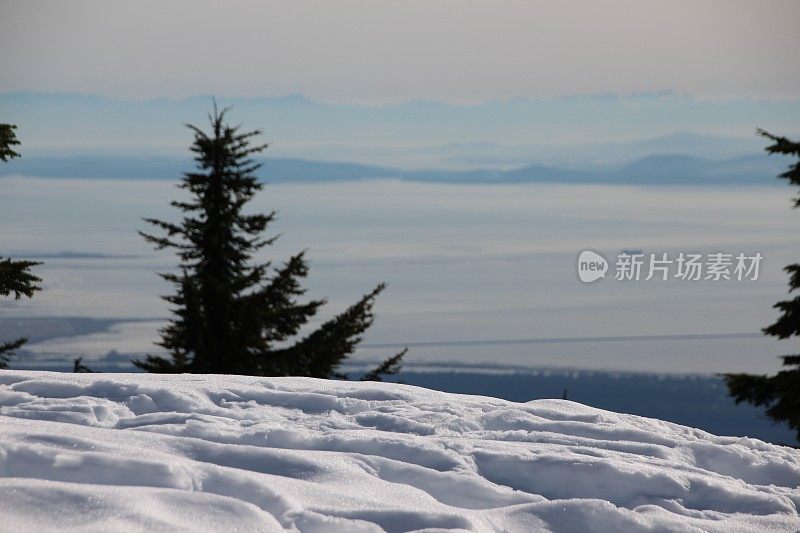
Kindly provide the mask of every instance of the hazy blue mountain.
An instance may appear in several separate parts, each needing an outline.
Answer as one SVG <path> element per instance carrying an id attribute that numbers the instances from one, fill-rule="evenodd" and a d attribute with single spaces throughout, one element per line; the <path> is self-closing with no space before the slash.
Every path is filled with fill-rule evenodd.
<path id="1" fill-rule="evenodd" d="M 421 101 L 381 105 L 316 102 L 302 96 L 243 98 L 217 98 L 221 106 L 233 105 L 230 119 L 247 127 L 263 127 L 265 139 L 273 142 L 269 153 L 276 158 L 351 161 L 395 168 L 436 168 L 440 169 L 517 168 L 533 162 L 548 167 L 582 169 L 589 164 L 618 164 L 651 155 L 676 154 L 718 160 L 759 152 L 765 143 L 754 134 L 756 126 L 795 136 L 800 119 L 800 100 L 706 100 L 672 92 L 629 95 L 583 95 L 544 99 L 516 99 L 465 104 Z M 184 122 L 203 124 L 212 100 L 209 96 L 133 101 L 84 94 L 0 93 L 0 119 L 18 124 L 26 156 L 52 154 L 120 155 L 157 154 L 180 157 L 191 140 L 191 133 L 183 126 Z"/>
<path id="2" fill-rule="evenodd" d="M 265 181 L 273 183 L 290 182 L 322 182 L 373 179 L 397 179 L 425 182 L 448 183 L 604 183 L 661 185 L 768 184 L 776 183 L 774 178 L 788 163 L 782 159 L 761 154 L 719 161 L 714 161 L 682 155 L 656 155 L 638 159 L 622 166 L 598 166 L 579 170 L 540 165 L 531 165 L 509 170 L 492 168 L 471 170 L 410 170 L 346 162 L 316 161 L 288 158 L 265 158 L 260 174 Z M 16 159 L 0 167 L 0 175 L 20 175 L 55 178 L 150 179 L 178 180 L 182 173 L 193 168 L 190 158 L 160 156 L 144 157 L 81 156 L 35 156 Z"/>
<path id="3" fill-rule="evenodd" d="M 27 156 L 13 160 L 0 167 L 0 174 L 20 174 L 39 177 L 68 178 L 148 179 L 177 179 L 186 171 L 192 169 L 192 162 L 190 158 L 159 156 L 146 157 L 78 155 L 74 156 Z"/>
<path id="4" fill-rule="evenodd" d="M 637 160 L 615 171 L 608 171 L 605 175 L 615 178 L 613 182 L 639 184 L 777 184 L 776 175 L 785 169 L 789 159 L 770 157 L 764 154 L 755 154 L 722 161 L 712 161 L 680 155 L 656 155 Z"/>
<path id="5" fill-rule="evenodd" d="M 398 171 L 384 167 L 345 162 L 335 162 L 313 161 L 301 159 L 276 158 L 263 160 L 264 166 L 260 173 L 267 182 L 305 181 L 341 181 L 377 178 L 384 178 L 397 177 Z"/>
<path id="6" fill-rule="evenodd" d="M 622 96 L 588 95 L 536 100 L 518 99 L 459 105 L 442 102 L 412 102 L 374 106 L 316 102 L 299 95 L 252 98 L 219 98 L 220 105 L 234 105 L 231 118 L 250 127 L 264 127 L 266 140 L 274 140 L 261 175 L 268 182 L 309 181 L 333 181 L 385 178 L 447 183 L 520 183 L 531 182 L 673 184 L 728 184 L 771 183 L 787 162 L 759 153 L 765 142 L 753 133 L 757 125 L 792 136 L 800 117 L 800 100 L 764 101 L 745 100 L 709 101 L 670 92 Z M 2 166 L 0 173 L 48 177 L 155 179 L 176 180 L 193 166 L 185 150 L 191 136 L 183 121 L 202 123 L 210 106 L 210 97 L 132 101 L 90 95 L 17 92 L 0 95 L 0 119 L 19 124 L 18 134 L 23 143 L 23 158 Z"/>
<path id="7" fill-rule="evenodd" d="M 503 181 L 511 183 L 540 182 L 603 182 L 603 174 L 594 174 L 584 171 L 567 170 L 539 165 L 530 165 L 517 169 L 503 172 Z"/>
<path id="8" fill-rule="evenodd" d="M 620 181 L 631 183 L 648 183 L 652 184 L 667 183 L 692 183 L 708 181 L 714 165 L 712 162 L 692 157 L 680 155 L 654 155 L 632 162 L 614 173 Z M 734 168 L 734 173 L 719 177 L 723 181 L 733 179 L 733 181 L 742 181 Z M 757 181 L 760 176 L 749 176 Z"/>

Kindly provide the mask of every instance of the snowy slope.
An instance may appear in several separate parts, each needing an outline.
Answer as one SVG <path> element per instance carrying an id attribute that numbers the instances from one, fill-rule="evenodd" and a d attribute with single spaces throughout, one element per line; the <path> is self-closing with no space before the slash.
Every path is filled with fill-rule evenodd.
<path id="1" fill-rule="evenodd" d="M 479 531 L 795 531 L 800 529 L 800 451 L 746 439 L 716 437 L 701 431 L 656 420 L 598 410 L 567 401 L 542 400 L 521 404 L 492 398 L 448 394 L 402 385 L 324 381 L 298 378 L 125 374 L 87 375 L 10 371 L 0 373 L 0 531 L 143 531 L 181 529 L 196 531 L 393 531 L 457 529 Z"/>

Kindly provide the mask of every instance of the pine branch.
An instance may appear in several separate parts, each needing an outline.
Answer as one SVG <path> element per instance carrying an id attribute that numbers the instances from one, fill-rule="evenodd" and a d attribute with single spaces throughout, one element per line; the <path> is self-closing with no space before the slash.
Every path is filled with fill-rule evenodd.
<path id="1" fill-rule="evenodd" d="M 771 325 L 762 329 L 765 334 L 778 337 L 780 339 L 785 339 L 794 335 L 800 335 L 800 295 L 792 300 L 783 301 L 776 303 L 773 307 L 779 309 L 782 313 L 780 317 Z"/>
<path id="2" fill-rule="evenodd" d="M 385 360 L 377 367 L 364 375 L 361 379 L 361 381 L 383 381 L 382 376 L 398 374 L 402 367 L 402 360 L 408 351 L 408 346 L 394 356 Z"/>
<path id="3" fill-rule="evenodd" d="M 6 342 L 0 345 L 0 369 L 7 369 L 10 361 L 16 354 L 16 350 L 23 346 L 27 342 L 27 338 L 21 338 L 14 341 Z"/>
<path id="4" fill-rule="evenodd" d="M 0 123 L 0 161 L 7 162 L 12 159 L 20 157 L 22 156 L 11 147 L 21 144 L 17 138 L 14 130 L 16 130 L 17 126 L 13 124 Z"/>
<path id="5" fill-rule="evenodd" d="M 15 299 L 19 300 L 23 296 L 31 298 L 35 292 L 41 290 L 41 286 L 37 285 L 42 279 L 30 273 L 29 268 L 43 264 L 39 262 L 20 260 L 22 261 L 8 259 L 0 259 L 0 296 L 8 296 L 13 294 Z"/>
<path id="6" fill-rule="evenodd" d="M 93 371 L 88 367 L 82 363 L 83 357 L 76 357 L 73 362 L 73 373 L 92 373 Z"/>
<path id="7" fill-rule="evenodd" d="M 764 149 L 769 153 L 800 157 L 800 142 L 794 142 L 785 137 L 773 135 L 758 127 L 757 133 L 762 136 L 770 139 L 775 142 Z M 792 185 L 800 185 L 800 159 L 798 161 L 790 165 L 788 169 L 777 177 L 785 179 Z M 794 199 L 794 208 L 800 207 L 800 195 Z"/>
<path id="8" fill-rule="evenodd" d="M 746 402 L 753 405 L 766 408 L 765 412 L 768 417 L 776 421 L 783 421 L 788 423 L 789 427 L 797 431 L 797 437 L 800 441 L 800 387 L 797 386 L 800 381 L 800 355 L 783 356 L 784 365 L 796 368 L 779 372 L 773 376 L 744 374 L 725 374 L 724 378 L 729 390 L 729 394 L 735 399 L 736 403 Z"/>
<path id="9" fill-rule="evenodd" d="M 381 283 L 372 291 L 364 295 L 361 299 L 339 315 L 321 325 L 318 329 L 293 346 L 277 353 L 281 368 L 286 369 L 289 375 L 301 375 L 322 378 L 329 378 L 362 340 L 361 335 L 373 322 L 372 306 L 377 295 L 385 289 L 385 284 Z"/>
<path id="10" fill-rule="evenodd" d="M 147 355 L 145 361 L 133 359 L 132 362 L 136 367 L 151 373 L 177 373 L 186 372 L 185 368 L 175 364 L 175 363 L 159 356 Z"/>
<path id="11" fill-rule="evenodd" d="M 800 289 L 800 264 L 792 264 L 784 267 L 784 271 L 790 275 L 789 288 L 790 286 L 789 292 L 792 292 L 796 290 Z"/>

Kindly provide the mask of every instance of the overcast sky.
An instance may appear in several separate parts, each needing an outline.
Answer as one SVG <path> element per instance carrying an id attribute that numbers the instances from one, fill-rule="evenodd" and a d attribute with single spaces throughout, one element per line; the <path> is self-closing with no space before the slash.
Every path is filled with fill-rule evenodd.
<path id="1" fill-rule="evenodd" d="M 26 90 L 80 92 L 130 98 L 179 97 L 213 93 L 225 96 L 280 95 L 298 93 L 323 101 L 376 102 L 431 99 L 461 102 L 514 97 L 532 98 L 584 93 L 621 93 L 671 90 L 706 97 L 800 97 L 800 70 L 798 65 L 800 1 L 673 1 L 575 2 L 405 0 L 401 1 L 225 1 L 82 1 L 0 0 L 0 92 Z"/>

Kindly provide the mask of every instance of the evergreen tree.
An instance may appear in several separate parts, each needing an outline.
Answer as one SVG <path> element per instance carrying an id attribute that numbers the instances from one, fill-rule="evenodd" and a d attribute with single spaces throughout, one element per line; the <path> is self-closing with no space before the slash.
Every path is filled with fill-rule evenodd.
<path id="1" fill-rule="evenodd" d="M 299 281 L 309 275 L 305 252 L 298 253 L 279 266 L 253 262 L 253 253 L 274 243 L 277 237 L 262 237 L 276 213 L 246 214 L 244 208 L 262 187 L 254 173 L 262 166 L 251 158 L 266 149 L 267 144 L 252 144 L 261 130 L 243 132 L 225 122 L 226 109 L 219 112 L 214 104 L 209 133 L 188 124 L 194 135 L 193 152 L 197 170 L 185 174 L 180 186 L 190 193 L 190 200 L 170 203 L 184 214 L 178 223 L 149 218 L 144 219 L 162 232 L 158 235 L 140 232 L 143 237 L 158 249 L 173 248 L 180 259 L 179 272 L 159 274 L 175 286 L 175 293 L 164 297 L 171 305 L 175 317 L 161 331 L 160 345 L 170 353 L 170 358 L 150 355 L 143 361 L 134 361 L 135 365 L 147 371 L 238 374 L 272 376 L 294 375 L 327 378 L 342 378 L 339 368 L 361 340 L 361 334 L 372 324 L 374 300 L 385 287 L 381 284 L 343 312 L 293 344 L 286 346 L 327 301 L 319 300 L 300 301 L 305 292 Z M 400 361 L 397 357 L 394 362 L 372 378 L 397 371 Z"/>
<path id="2" fill-rule="evenodd" d="M 726 374 L 725 379 L 731 396 L 739 403 L 743 401 L 766 408 L 766 413 L 772 420 L 788 422 L 791 428 L 797 431 L 798 440 L 800 440 L 800 355 L 788 355 L 782 357 L 783 365 L 789 367 L 773 376 L 745 374 Z M 773 306 L 781 312 L 780 317 L 772 324 L 762 330 L 765 334 L 782 339 L 800 335 L 800 294 L 793 298 L 778 302 Z M 800 158 L 800 143 L 792 141 L 784 137 L 778 137 L 759 129 L 758 133 L 774 142 L 765 149 L 772 154 L 782 154 Z M 800 290 L 800 264 L 791 264 L 784 269 L 789 275 L 789 294 Z M 800 185 L 800 159 L 778 177 L 786 180 L 792 185 Z M 800 207 L 800 195 L 794 199 L 794 208 Z"/>
<path id="3" fill-rule="evenodd" d="M 41 263 L 29 261 L 17 261 L 0 257 L 0 296 L 6 297 L 11 295 L 18 300 L 23 296 L 31 298 L 35 292 L 41 289 L 37 284 L 42 280 L 31 273 L 30 268 Z M 21 155 L 12 148 L 20 144 L 15 134 L 16 125 L 8 124 L 0 124 L 0 161 L 5 162 Z M 6 369 L 15 351 L 26 343 L 27 338 L 20 338 L 16 340 L 0 343 L 0 369 Z"/>

